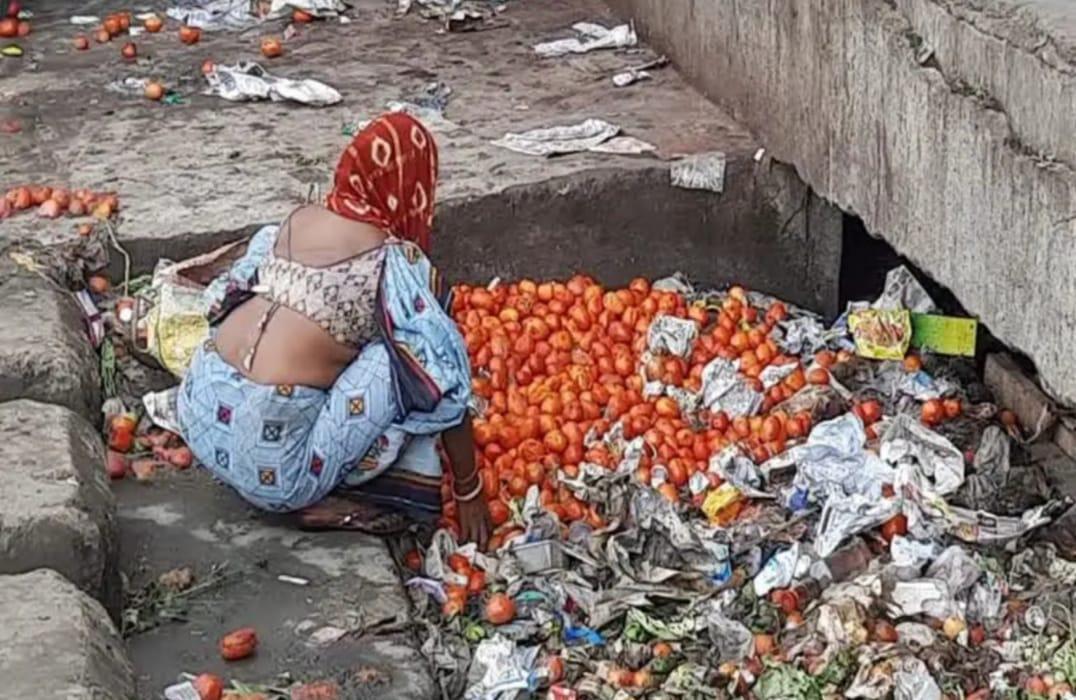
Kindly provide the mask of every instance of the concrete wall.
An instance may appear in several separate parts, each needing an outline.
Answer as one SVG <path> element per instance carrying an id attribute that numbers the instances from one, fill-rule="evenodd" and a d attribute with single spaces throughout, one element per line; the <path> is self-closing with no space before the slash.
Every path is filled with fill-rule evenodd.
<path id="1" fill-rule="evenodd" d="M 870 232 L 881 236 L 956 294 L 1000 339 L 1031 355 L 1046 386 L 1067 402 L 1076 402 L 1076 354 L 1070 349 L 1076 322 L 1076 108 L 1076 4 L 1067 0 L 1038 0 L 1021 3 L 979 0 L 609 0 L 621 15 L 633 18 L 650 43 L 669 53 L 682 71 L 709 96 L 755 132 L 776 159 L 790 163 L 813 189 L 845 210 L 861 216 Z"/>

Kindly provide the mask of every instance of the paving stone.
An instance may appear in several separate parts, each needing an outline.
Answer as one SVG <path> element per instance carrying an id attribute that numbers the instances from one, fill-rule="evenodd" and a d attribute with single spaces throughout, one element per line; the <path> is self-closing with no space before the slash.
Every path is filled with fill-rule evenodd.
<path id="1" fill-rule="evenodd" d="M 71 294 L 48 279 L 5 260 L 0 265 L 0 350 L 0 401 L 27 398 L 65 406 L 95 423 L 100 419 L 101 394 L 98 357 L 89 341 L 81 310 Z"/>
<path id="2" fill-rule="evenodd" d="M 0 574 L 18 574 L 40 568 L 54 568 L 87 593 L 100 600 L 111 613 L 118 614 L 122 596 L 117 557 L 118 541 L 114 500 L 104 470 L 104 448 L 94 428 L 87 421 L 65 407 L 26 400 L 18 400 L 0 404 L 0 483 L 4 483 L 0 509 Z"/>
<path id="3" fill-rule="evenodd" d="M 0 686 L 0 697 L 24 700 L 134 700 L 134 672 L 124 650 L 122 639 L 102 606 L 53 570 L 41 569 L 18 575 L 0 576 Z"/>

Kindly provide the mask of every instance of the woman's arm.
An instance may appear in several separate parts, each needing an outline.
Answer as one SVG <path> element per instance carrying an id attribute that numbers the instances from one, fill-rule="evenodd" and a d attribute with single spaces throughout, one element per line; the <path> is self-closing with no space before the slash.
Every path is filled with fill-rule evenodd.
<path id="1" fill-rule="evenodd" d="M 465 542 L 474 541 L 480 550 L 484 550 L 493 528 L 490 517 L 475 461 L 475 452 L 471 415 L 466 411 L 463 421 L 457 426 L 446 430 L 442 435 L 442 442 L 453 472 L 453 489 L 456 496 L 461 532 L 461 541 Z"/>

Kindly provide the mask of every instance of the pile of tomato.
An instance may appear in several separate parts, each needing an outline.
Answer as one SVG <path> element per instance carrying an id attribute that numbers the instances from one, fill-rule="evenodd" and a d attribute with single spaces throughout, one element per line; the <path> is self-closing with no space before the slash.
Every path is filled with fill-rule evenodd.
<path id="1" fill-rule="evenodd" d="M 771 333 L 789 312 L 780 300 L 756 309 L 743 288 L 733 286 L 719 304 L 689 303 L 682 294 L 653 288 L 646 279 L 636 278 L 624 289 L 607 289 L 588 276 L 577 275 L 564 282 L 521 281 L 484 287 L 461 285 L 455 289 L 451 311 L 462 332 L 471 361 L 473 393 L 484 402 L 484 411 L 474 424 L 477 460 L 494 524 L 501 527 L 491 544 L 496 547 L 510 532 L 510 503 L 537 485 L 543 506 L 565 522 L 584 520 L 599 528 L 604 522 L 599 505 L 583 503 L 558 481 L 558 474 L 574 477 L 583 461 L 614 469 L 619 458 L 603 443 L 585 438 L 604 435 L 619 421 L 627 439 L 643 436 L 647 449 L 635 476 L 651 485 L 654 467 L 663 467 L 654 484 L 669 500 L 680 501 L 693 474 L 703 473 L 714 487 L 721 483 L 707 468 L 711 455 L 734 443 L 759 463 L 784 451 L 790 442 L 807 436 L 813 421 L 807 410 L 791 414 L 779 405 L 808 384 L 828 384 L 830 365 L 848 358 L 825 350 L 806 368 L 797 357 L 784 354 Z M 716 357 L 738 361 L 742 378 L 764 396 L 760 415 L 731 417 L 722 412 L 683 416 L 679 404 L 668 396 L 644 397 L 644 384 L 651 381 L 696 392 L 701 389 L 703 368 Z M 647 339 L 651 321 L 663 314 L 693 321 L 699 333 L 687 358 L 647 352 Z M 779 383 L 764 388 L 759 375 L 770 365 L 794 365 Z M 444 526 L 455 529 L 456 510 L 447 483 Z"/>

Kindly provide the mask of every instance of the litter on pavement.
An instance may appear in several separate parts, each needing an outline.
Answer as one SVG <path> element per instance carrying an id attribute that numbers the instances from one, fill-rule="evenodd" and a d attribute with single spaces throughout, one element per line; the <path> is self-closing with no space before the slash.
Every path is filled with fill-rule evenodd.
<path id="1" fill-rule="evenodd" d="M 610 29 L 599 24 L 587 22 L 580 22 L 572 25 L 572 30 L 577 33 L 577 37 L 546 42 L 535 45 L 534 50 L 541 57 L 548 58 L 576 54 L 587 53 L 595 50 L 634 47 L 638 42 L 636 33 L 632 24 L 623 24 Z"/>
<path id="2" fill-rule="evenodd" d="M 587 151 L 626 154 L 638 154 L 655 150 L 652 145 L 635 138 L 618 136 L 620 127 L 600 119 L 587 119 L 579 124 L 536 129 L 520 133 L 509 133 L 492 144 L 527 155 L 546 156 L 560 155 Z"/>
<path id="3" fill-rule="evenodd" d="M 269 100 L 278 101 L 289 101 L 314 106 L 324 106 L 336 104 L 342 99 L 340 93 L 330 86 L 313 79 L 291 79 L 274 76 L 257 63 L 241 61 L 233 66 L 216 65 L 205 77 L 209 85 L 207 92 L 232 101 Z"/>

